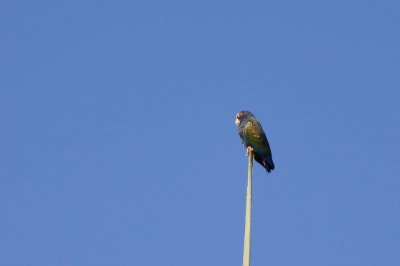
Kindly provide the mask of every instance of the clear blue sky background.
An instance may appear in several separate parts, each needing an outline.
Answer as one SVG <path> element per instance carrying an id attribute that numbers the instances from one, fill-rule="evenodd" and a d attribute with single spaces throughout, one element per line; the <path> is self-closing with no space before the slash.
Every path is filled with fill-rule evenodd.
<path id="1" fill-rule="evenodd" d="M 241 265 L 242 255 L 247 160 L 234 123 L 234 114 L 244 109 L 251 110 L 261 122 L 271 143 L 276 169 L 269 175 L 257 164 L 254 169 L 252 257 L 254 265 L 292 266 L 351 265 L 400 265 L 400 118 L 400 3 L 395 1 L 148 1 L 2 1 L 0 5 L 0 135 L 0 265 L 13 266 L 161 265 L 166 266 Z"/>

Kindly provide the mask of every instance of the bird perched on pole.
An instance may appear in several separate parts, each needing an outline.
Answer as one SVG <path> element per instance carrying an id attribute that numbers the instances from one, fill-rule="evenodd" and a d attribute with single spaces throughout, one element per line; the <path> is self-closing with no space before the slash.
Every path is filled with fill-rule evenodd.
<path id="1" fill-rule="evenodd" d="M 247 151 L 246 154 L 247 156 L 249 151 L 254 151 L 254 159 L 268 171 L 266 172 L 271 172 L 275 167 L 272 159 L 272 155 L 269 143 L 261 125 L 252 113 L 248 111 L 242 111 L 236 114 L 236 120 L 235 122 L 238 127 L 238 132 L 241 139 Z"/>

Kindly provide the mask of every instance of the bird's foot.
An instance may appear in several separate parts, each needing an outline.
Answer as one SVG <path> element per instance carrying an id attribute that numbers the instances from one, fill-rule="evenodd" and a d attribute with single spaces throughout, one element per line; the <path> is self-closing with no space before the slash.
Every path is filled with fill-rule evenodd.
<path id="1" fill-rule="evenodd" d="M 250 155 L 249 154 L 250 151 L 251 153 L 254 149 L 250 146 L 248 146 L 246 150 L 246 156 Z"/>

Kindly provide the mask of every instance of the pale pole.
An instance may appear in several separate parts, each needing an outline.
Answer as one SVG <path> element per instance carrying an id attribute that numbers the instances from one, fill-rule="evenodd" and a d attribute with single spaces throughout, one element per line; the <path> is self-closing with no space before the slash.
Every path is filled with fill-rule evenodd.
<path id="1" fill-rule="evenodd" d="M 250 266 L 250 256 L 251 224 L 251 209 L 252 187 L 252 179 L 253 157 L 253 151 L 250 150 L 248 153 L 248 179 L 246 195 L 246 203 L 245 224 L 244 242 L 243 259 L 243 266 Z"/>

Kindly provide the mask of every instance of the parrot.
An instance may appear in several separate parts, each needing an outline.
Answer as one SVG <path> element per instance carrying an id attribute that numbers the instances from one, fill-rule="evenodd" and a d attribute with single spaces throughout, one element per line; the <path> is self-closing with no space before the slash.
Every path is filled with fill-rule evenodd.
<path id="1" fill-rule="evenodd" d="M 254 154 L 254 159 L 270 173 L 275 167 L 272 157 L 271 149 L 265 133 L 261 125 L 253 114 L 249 111 L 242 111 L 237 113 L 235 122 L 238 127 L 238 133 L 241 139 L 243 144 L 247 150 L 246 157 L 251 150 Z"/>

